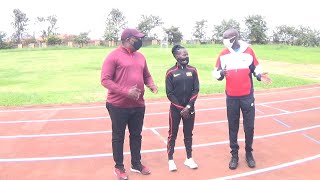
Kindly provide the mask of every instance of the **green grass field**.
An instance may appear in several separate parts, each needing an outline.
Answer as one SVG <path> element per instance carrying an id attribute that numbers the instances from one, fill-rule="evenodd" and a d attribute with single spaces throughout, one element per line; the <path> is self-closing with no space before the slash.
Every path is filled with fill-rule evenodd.
<path id="1" fill-rule="evenodd" d="M 78 49 L 60 48 L 0 50 L 0 75 L 1 79 L 0 84 L 0 106 L 14 106 L 44 104 L 57 104 L 97 102 L 104 102 L 106 91 L 100 84 L 100 72 L 102 63 L 106 55 L 114 48 L 99 48 L 86 48 Z M 213 45 L 197 46 L 187 45 L 190 58 L 190 64 L 198 68 L 200 83 L 200 93 L 204 94 L 223 93 L 225 81 L 218 81 L 212 78 L 211 73 L 215 64 L 216 58 L 222 47 L 221 45 Z M 274 61 L 281 61 L 293 63 L 310 64 L 320 64 L 320 48 L 312 48 L 281 46 L 262 45 L 253 46 L 259 59 Z M 173 65 L 175 61 L 171 54 L 170 49 L 167 51 L 159 48 L 145 47 L 140 50 L 146 56 L 150 72 L 159 87 L 159 93 L 155 95 L 147 91 L 146 98 L 154 98 L 165 97 L 164 79 L 166 70 Z M 255 89 L 289 87 L 316 83 L 318 81 L 291 77 L 283 75 L 269 74 L 273 81 L 272 86 L 266 86 L 259 82 L 255 81 Z"/>

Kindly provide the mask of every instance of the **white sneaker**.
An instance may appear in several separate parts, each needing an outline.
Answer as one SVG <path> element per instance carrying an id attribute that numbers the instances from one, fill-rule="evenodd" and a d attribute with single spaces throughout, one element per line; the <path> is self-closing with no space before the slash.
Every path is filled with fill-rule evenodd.
<path id="1" fill-rule="evenodd" d="M 169 167 L 169 171 L 177 171 L 177 168 L 175 163 L 174 160 L 170 160 L 168 161 Z"/>
<path id="2" fill-rule="evenodd" d="M 198 167 L 198 166 L 192 158 L 188 158 L 190 159 L 186 159 L 184 163 L 185 165 L 192 169 L 197 169 Z"/>

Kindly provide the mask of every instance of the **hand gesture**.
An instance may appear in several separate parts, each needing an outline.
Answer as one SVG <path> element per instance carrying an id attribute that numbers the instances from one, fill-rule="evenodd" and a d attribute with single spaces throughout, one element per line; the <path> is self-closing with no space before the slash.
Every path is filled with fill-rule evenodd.
<path id="1" fill-rule="evenodd" d="M 155 85 L 152 85 L 148 87 L 151 91 L 152 92 L 155 94 L 159 93 L 158 92 L 158 88 L 157 85 L 153 84 Z"/>
<path id="2" fill-rule="evenodd" d="M 183 119 L 187 119 L 190 118 L 190 109 L 188 107 L 184 107 L 180 113 L 183 118 Z"/>
<path id="3" fill-rule="evenodd" d="M 264 84 L 268 85 L 272 84 L 272 80 L 267 76 L 268 73 L 267 72 L 263 72 L 261 75 L 261 80 Z"/>
<path id="4" fill-rule="evenodd" d="M 226 70 L 227 65 L 223 66 L 225 67 L 220 71 L 220 73 L 222 76 L 227 76 L 227 68 Z"/>
<path id="5" fill-rule="evenodd" d="M 141 90 L 137 88 L 137 85 L 136 85 L 134 86 L 133 86 L 129 89 L 128 96 L 130 99 L 138 100 L 140 96 L 141 92 Z"/>

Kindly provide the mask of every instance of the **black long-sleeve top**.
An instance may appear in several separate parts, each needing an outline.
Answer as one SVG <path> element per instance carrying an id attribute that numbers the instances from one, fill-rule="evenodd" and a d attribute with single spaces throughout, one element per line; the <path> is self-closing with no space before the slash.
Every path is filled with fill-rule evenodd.
<path id="1" fill-rule="evenodd" d="M 196 68 L 189 65 L 183 66 L 176 64 L 176 65 L 167 70 L 166 77 L 166 93 L 168 98 L 174 106 L 182 110 L 185 106 L 190 105 L 192 109 L 193 108 L 199 92 L 199 83 L 198 74 Z"/>

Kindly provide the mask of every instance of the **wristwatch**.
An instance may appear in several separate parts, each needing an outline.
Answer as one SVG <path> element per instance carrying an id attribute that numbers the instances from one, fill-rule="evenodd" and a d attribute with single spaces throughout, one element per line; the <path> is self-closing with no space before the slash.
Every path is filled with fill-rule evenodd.
<path id="1" fill-rule="evenodd" d="M 185 106 L 189 109 L 192 107 L 189 105 Z"/>

